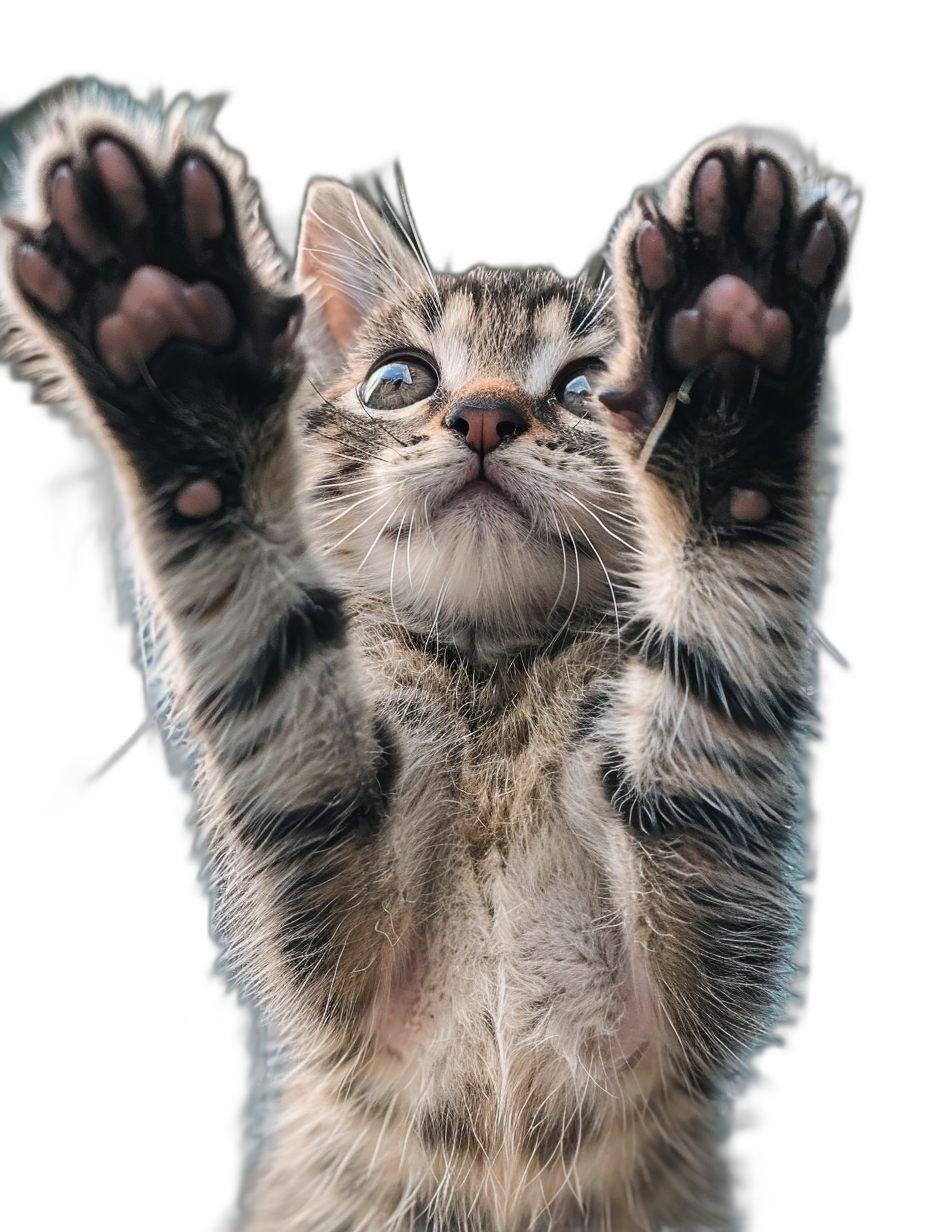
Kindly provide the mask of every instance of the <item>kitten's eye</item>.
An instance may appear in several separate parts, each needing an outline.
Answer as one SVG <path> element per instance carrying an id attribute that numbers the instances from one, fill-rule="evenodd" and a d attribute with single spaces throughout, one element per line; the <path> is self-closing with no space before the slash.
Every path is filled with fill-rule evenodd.
<path id="1" fill-rule="evenodd" d="M 563 407 L 577 415 L 585 415 L 590 409 L 592 394 L 591 376 L 602 365 L 598 360 L 585 361 L 581 367 L 573 366 L 561 374 L 554 386 L 552 398 Z"/>
<path id="2" fill-rule="evenodd" d="M 398 355 L 377 366 L 363 382 L 359 390 L 359 396 L 364 405 L 374 410 L 393 410 L 408 407 L 430 396 L 437 389 L 438 379 L 436 371 L 423 357 L 410 355 Z"/>

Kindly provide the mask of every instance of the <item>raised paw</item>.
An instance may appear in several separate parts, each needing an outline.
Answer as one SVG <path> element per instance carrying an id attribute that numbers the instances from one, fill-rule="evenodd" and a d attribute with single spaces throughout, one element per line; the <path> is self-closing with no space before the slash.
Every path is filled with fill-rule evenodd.
<path id="1" fill-rule="evenodd" d="M 165 176 L 156 177 L 140 154 L 117 137 L 103 135 L 52 168 L 45 185 L 47 226 L 22 234 L 13 262 L 21 289 L 59 334 L 67 337 L 79 363 L 94 355 L 116 382 L 129 387 L 143 379 L 153 358 L 169 341 L 182 340 L 218 353 L 239 344 L 255 362 L 270 364 L 288 358 L 300 323 L 301 301 L 262 294 L 247 275 L 223 179 L 204 157 L 192 151 L 179 154 Z"/>
<path id="2" fill-rule="evenodd" d="M 129 463 L 141 487 L 171 519 L 189 522 L 237 516 L 255 489 L 251 477 L 286 435 L 289 400 L 303 366 L 297 343 L 303 315 L 303 298 L 285 294 L 284 267 L 260 223 L 255 192 L 239 159 L 229 155 L 216 136 L 180 118 L 146 112 L 136 130 L 119 111 L 101 125 L 99 107 L 68 98 L 25 162 L 20 196 L 26 216 L 3 218 L 11 236 L 5 272 L 19 353 L 46 362 L 57 390 L 71 394 L 102 431 L 103 445 Z"/>
<path id="3" fill-rule="evenodd" d="M 683 166 L 663 197 L 640 193 L 617 235 L 613 254 L 622 345 L 600 394 L 611 424 L 649 462 L 672 456 L 677 471 L 689 460 L 703 473 L 706 505 L 711 517 L 758 523 L 771 513 L 773 483 L 762 487 L 764 419 L 777 418 L 775 436 L 799 433 L 811 420 L 823 353 L 827 311 L 847 254 L 847 232 L 838 209 L 822 191 L 806 202 L 787 163 L 770 150 L 733 140 L 703 149 Z"/>

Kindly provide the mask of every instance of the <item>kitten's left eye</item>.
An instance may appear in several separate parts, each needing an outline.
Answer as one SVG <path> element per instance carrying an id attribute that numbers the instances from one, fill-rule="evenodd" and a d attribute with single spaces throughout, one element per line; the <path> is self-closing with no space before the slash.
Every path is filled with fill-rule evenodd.
<path id="1" fill-rule="evenodd" d="M 602 366 L 599 360 L 585 361 L 581 367 L 573 365 L 560 375 L 553 388 L 552 399 L 566 409 L 577 415 L 584 415 L 589 411 L 592 397 L 592 376 Z"/>
<path id="2" fill-rule="evenodd" d="M 374 410 L 394 410 L 410 406 L 433 394 L 438 384 L 437 372 L 423 357 L 412 355 L 398 355 L 379 365 L 369 374 L 359 389 L 359 396 L 364 405 Z"/>

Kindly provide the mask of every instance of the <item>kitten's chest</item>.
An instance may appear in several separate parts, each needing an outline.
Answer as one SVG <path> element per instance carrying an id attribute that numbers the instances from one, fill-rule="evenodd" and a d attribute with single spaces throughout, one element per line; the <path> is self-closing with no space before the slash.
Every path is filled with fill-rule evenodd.
<path id="1" fill-rule="evenodd" d="M 572 1073 L 592 1071 L 607 1090 L 623 1083 L 626 1069 L 638 1064 L 648 1016 L 632 989 L 629 934 L 621 852 L 596 849 L 583 835 L 583 810 L 609 812 L 605 794 L 592 773 L 586 798 L 576 791 L 577 724 L 583 701 L 605 673 L 590 654 L 579 654 L 492 687 L 465 689 L 460 679 L 432 692 L 415 672 L 418 709 L 401 700 L 398 711 L 410 723 L 405 746 L 414 749 L 423 782 L 408 785 L 410 808 L 397 813 L 397 840 L 415 852 L 403 894 L 410 960 L 399 969 L 380 1020 L 380 1037 L 389 1056 L 385 1070 L 418 1100 L 444 1108 L 459 1099 L 473 1101 L 474 1090 L 496 1092 L 485 1110 L 490 1120 L 497 1116 L 496 1097 L 507 1089 L 500 1068 L 523 1074 L 520 1099 L 544 1101 L 553 1089 L 573 1090 Z M 431 706 L 429 724 L 421 723 L 421 707 Z M 398 680 L 398 699 L 409 685 Z M 414 862 L 427 851 L 428 865 Z M 429 749 L 425 736 L 436 733 Z"/>
<path id="2" fill-rule="evenodd" d="M 544 705 L 541 682 L 532 682 L 532 687 L 521 689 L 512 696 L 490 705 L 470 704 L 461 713 L 462 724 L 455 784 L 459 803 L 458 825 L 477 877 L 498 883 L 515 849 L 525 855 L 535 846 L 544 845 L 560 824 L 563 808 L 561 785 L 576 715 L 577 698 L 571 689 Z"/>

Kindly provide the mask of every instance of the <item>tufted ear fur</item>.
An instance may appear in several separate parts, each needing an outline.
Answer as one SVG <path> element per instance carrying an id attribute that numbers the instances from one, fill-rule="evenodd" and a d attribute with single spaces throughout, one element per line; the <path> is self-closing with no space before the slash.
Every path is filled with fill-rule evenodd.
<path id="1" fill-rule="evenodd" d="M 431 275 L 414 235 L 407 235 L 398 216 L 394 226 L 363 195 L 334 180 L 315 180 L 309 185 L 302 218 L 296 264 L 296 280 L 310 305 L 322 319 L 328 342 L 342 356 L 352 344 L 361 325 L 377 304 L 389 296 L 417 291 L 430 283 Z"/>

